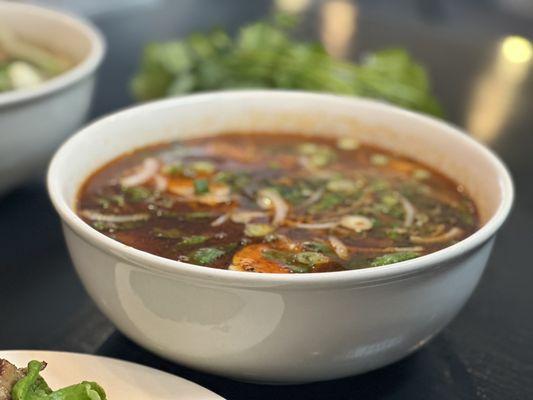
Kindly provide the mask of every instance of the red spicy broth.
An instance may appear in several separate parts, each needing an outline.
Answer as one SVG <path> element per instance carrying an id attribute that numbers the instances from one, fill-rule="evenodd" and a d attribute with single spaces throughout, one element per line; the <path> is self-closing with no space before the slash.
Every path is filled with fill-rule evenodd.
<path id="1" fill-rule="evenodd" d="M 90 225 L 104 234 L 129 246 L 167 258 L 215 268 L 257 272 L 284 273 L 303 273 L 348 270 L 381 266 L 429 254 L 462 240 L 479 228 L 477 209 L 462 187 L 440 173 L 411 159 L 345 137 L 340 139 L 292 134 L 288 135 L 239 133 L 184 140 L 144 148 L 122 156 L 104 166 L 88 178 L 78 194 L 77 213 Z"/>

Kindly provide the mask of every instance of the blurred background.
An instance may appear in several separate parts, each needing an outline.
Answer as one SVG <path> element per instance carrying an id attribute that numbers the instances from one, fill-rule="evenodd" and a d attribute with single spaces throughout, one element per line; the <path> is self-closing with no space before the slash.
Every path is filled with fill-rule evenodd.
<path id="1" fill-rule="evenodd" d="M 241 26 L 278 10 L 303 16 L 298 35 L 307 40 L 320 40 L 333 56 L 353 59 L 359 54 L 385 47 L 401 47 L 407 49 L 428 68 L 437 98 L 443 102 L 448 119 L 464 127 L 480 140 L 498 146 L 499 136 L 526 120 L 530 121 L 531 99 L 528 95 L 532 89 L 531 72 L 533 48 L 529 39 L 533 38 L 533 1 L 526 0 L 255 0 L 42 0 L 25 2 L 40 4 L 68 10 L 91 18 L 103 31 L 109 43 L 109 51 L 101 72 L 102 76 L 93 111 L 96 116 L 130 104 L 132 99 L 129 89 L 129 81 L 138 67 L 143 48 L 147 43 L 183 37 L 193 32 L 219 27 L 234 33 Z M 528 159 L 530 148 L 523 147 L 524 154 L 513 154 L 514 162 Z M 113 90 L 105 90 L 104 85 L 113 84 Z M 531 144 L 529 137 L 519 137 Z"/>
<path id="2" fill-rule="evenodd" d="M 533 69 L 533 0 L 525 0 L 135 0 L 42 0 L 26 2 L 66 9 L 91 19 L 103 32 L 108 42 L 108 52 L 100 73 L 91 115 L 92 119 L 133 104 L 129 83 L 138 67 L 144 46 L 151 42 L 178 38 L 217 26 L 234 33 L 243 25 L 280 10 L 303 16 L 295 36 L 307 40 L 320 40 L 331 55 L 354 60 L 367 52 L 389 47 L 403 47 L 428 69 L 436 97 L 442 102 L 448 120 L 462 127 L 496 151 L 511 169 L 517 188 L 517 198 L 512 216 L 500 235 L 488 269 L 475 295 L 458 318 L 428 346 L 407 360 L 373 373 L 340 382 L 315 385 L 307 398 L 326 398 L 333 392 L 358 393 L 362 398 L 457 399 L 533 399 L 533 323 L 531 311 L 531 225 L 533 221 Z M 49 348 L 91 352 L 129 359 L 169 370 L 205 385 L 230 398 L 282 398 L 302 395 L 301 389 L 264 389 L 260 395 L 249 385 L 228 382 L 171 365 L 147 354 L 114 330 L 83 292 L 70 265 L 56 218 L 41 186 L 29 185 L 9 194 L 0 206 L 0 238 L 6 246 L 3 263 L 7 266 L 0 292 L 6 291 L 12 278 L 34 291 L 34 298 L 42 298 L 42 313 L 31 317 L 43 330 L 39 336 L 24 332 L 25 318 L 18 310 L 32 308 L 31 299 L 9 300 L 3 317 L 12 322 L 0 330 L 1 347 Z M 32 278 L 19 268 L 35 261 L 40 259 L 57 273 L 47 274 L 35 267 Z M 20 239 L 26 235 L 41 238 L 29 251 Z M 19 226 L 15 235 L 8 227 Z M 51 292 L 61 293 L 62 297 L 50 296 Z"/>

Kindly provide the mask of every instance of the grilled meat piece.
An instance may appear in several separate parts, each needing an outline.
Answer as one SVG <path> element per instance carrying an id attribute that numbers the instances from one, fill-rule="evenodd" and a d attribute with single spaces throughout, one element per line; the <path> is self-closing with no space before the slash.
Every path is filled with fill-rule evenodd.
<path id="1" fill-rule="evenodd" d="M 19 369 L 14 365 L 4 359 L 0 359 L 0 400 L 11 400 L 11 393 L 12 389 L 16 382 L 25 376 L 25 369 Z"/>

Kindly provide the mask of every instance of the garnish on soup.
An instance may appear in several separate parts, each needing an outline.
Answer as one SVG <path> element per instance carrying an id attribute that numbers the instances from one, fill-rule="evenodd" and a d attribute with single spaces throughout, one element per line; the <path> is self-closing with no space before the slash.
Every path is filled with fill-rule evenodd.
<path id="1" fill-rule="evenodd" d="M 114 160 L 93 174 L 81 189 L 77 206 L 78 214 L 89 224 L 106 235 L 132 247 L 167 258 L 215 268 L 243 271 L 281 273 L 301 273 L 335 271 L 375 267 L 412 259 L 447 247 L 472 234 L 479 227 L 476 207 L 462 187 L 436 171 L 411 159 L 344 137 L 338 139 L 291 134 L 225 134 L 211 137 L 192 139 L 144 148 Z"/>
<path id="2" fill-rule="evenodd" d="M 104 389 L 94 382 L 84 381 L 80 383 L 65 387 L 54 391 L 50 388 L 40 373 L 46 368 L 47 363 L 35 360 L 30 361 L 25 368 L 18 368 L 5 359 L 0 359 L 0 400 L 106 400 L 107 398 Z"/>

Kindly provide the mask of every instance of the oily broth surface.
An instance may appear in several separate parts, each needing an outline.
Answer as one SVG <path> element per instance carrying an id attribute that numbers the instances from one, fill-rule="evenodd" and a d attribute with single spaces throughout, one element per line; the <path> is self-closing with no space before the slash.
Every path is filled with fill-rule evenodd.
<path id="1" fill-rule="evenodd" d="M 478 219 L 475 205 L 458 185 L 440 173 L 405 157 L 347 139 L 343 142 L 330 138 L 300 135 L 255 134 L 249 135 L 238 133 L 193 139 L 147 147 L 122 156 L 99 169 L 87 179 L 80 191 L 77 206 L 78 212 L 86 222 L 108 236 L 135 248 L 168 258 L 216 268 L 263 272 L 294 273 L 335 271 L 370 267 L 396 262 L 437 251 L 467 237 L 478 228 Z M 167 188 L 159 191 L 154 177 L 138 185 L 124 187 L 124 179 L 138 174 L 147 158 L 157 160 L 159 180 L 167 181 Z M 277 225 L 272 223 L 276 209 L 261 193 L 278 193 L 289 210 L 283 221 Z M 107 222 L 108 215 L 133 216 L 134 221 Z M 227 220 L 216 227 L 212 224 L 226 214 Z M 414 212 L 411 223 L 405 224 L 409 209 Z"/>

